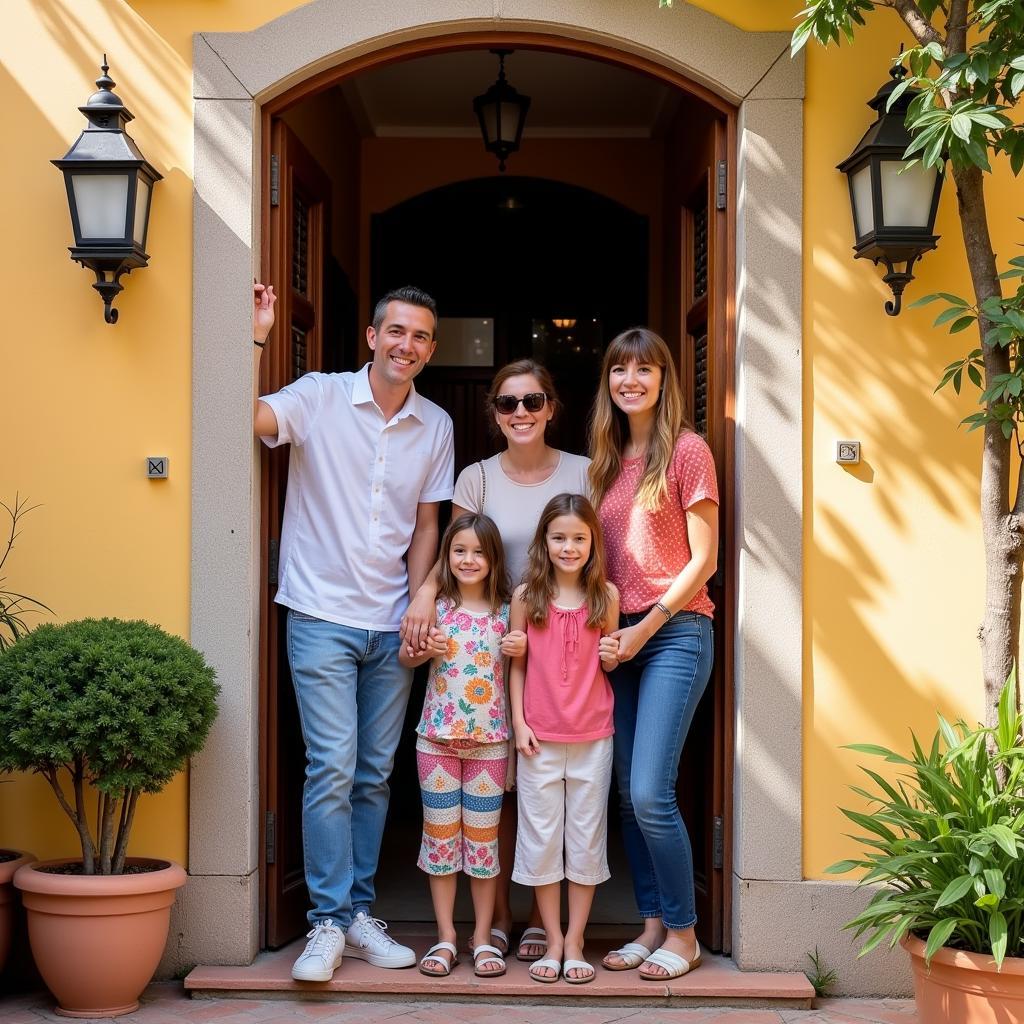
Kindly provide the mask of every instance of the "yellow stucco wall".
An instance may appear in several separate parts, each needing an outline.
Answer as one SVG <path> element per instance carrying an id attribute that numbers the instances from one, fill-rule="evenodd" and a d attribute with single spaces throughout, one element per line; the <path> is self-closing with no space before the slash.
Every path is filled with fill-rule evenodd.
<path id="1" fill-rule="evenodd" d="M 8 283 L 6 328 L 0 338 L 0 399 L 6 435 L 0 467 L 0 498 L 10 500 L 16 491 L 43 506 L 29 517 L 8 571 L 11 584 L 45 599 L 62 619 L 97 613 L 143 617 L 186 636 L 188 631 L 191 257 L 191 33 L 249 29 L 297 5 L 284 0 L 7 0 L 0 48 L 0 96 L 11 127 L 0 198 L 5 244 L 0 251 L 0 277 Z M 980 616 L 982 583 L 976 495 L 980 439 L 955 429 L 971 400 L 931 396 L 940 369 L 963 345 L 931 330 L 928 309 L 886 318 L 879 272 L 851 258 L 852 235 L 844 179 L 834 170 L 871 119 L 865 103 L 881 82 L 901 34 L 892 12 L 880 11 L 852 49 L 808 50 L 804 182 L 805 477 L 804 874 L 813 878 L 850 849 L 836 805 L 855 776 L 855 758 L 838 747 L 862 739 L 901 745 L 909 727 L 930 732 L 935 707 L 975 717 L 979 714 L 979 659 L 974 634 Z M 63 154 L 84 123 L 76 108 L 91 93 L 99 55 L 106 50 L 121 94 L 137 117 L 129 131 L 165 177 L 155 194 L 149 269 L 129 276 L 117 327 L 106 326 L 88 274 L 66 258 L 70 230 L 60 174 L 46 162 Z M 47 857 L 74 852 L 74 838 L 38 779 L 0 786 L 0 844 L 30 848 Z M 133 850 L 186 859 L 188 789 L 180 778 L 164 794 L 141 803 Z M 908 300 L 938 288 L 967 291 L 952 189 L 947 187 L 939 215 L 940 248 L 924 259 Z M 702 0 L 697 4 L 747 29 L 789 31 L 798 0 Z M 1003 172 L 992 182 L 990 205 L 997 246 L 1006 258 L 1016 242 L 1022 187 Z M 862 440 L 864 464 L 846 471 L 833 463 L 833 441 L 840 436 Z M 148 482 L 141 471 L 147 454 L 169 455 L 172 474 L 167 482 Z"/>

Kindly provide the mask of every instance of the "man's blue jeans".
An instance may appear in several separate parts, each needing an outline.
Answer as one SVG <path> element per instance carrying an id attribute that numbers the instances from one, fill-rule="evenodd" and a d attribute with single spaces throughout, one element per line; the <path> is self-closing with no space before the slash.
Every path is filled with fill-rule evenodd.
<path id="1" fill-rule="evenodd" d="M 660 917 L 669 929 L 685 929 L 696 923 L 692 851 L 676 798 L 675 787 L 682 748 L 695 711 L 709 679 L 713 657 L 713 631 L 710 617 L 692 612 L 679 612 L 660 629 L 634 657 L 610 675 L 614 693 L 614 761 L 620 799 L 624 845 L 630 864 L 636 902 L 642 918 Z M 620 627 L 635 625 L 646 613 L 621 615 Z M 708 785 L 711 781 L 697 779 L 693 785 Z"/>
<path id="2" fill-rule="evenodd" d="M 288 655 L 308 761 L 303 796 L 303 843 L 306 879 L 313 908 L 308 915 L 311 925 L 328 918 L 346 929 L 357 911 L 370 912 L 374 899 L 374 881 L 389 799 L 388 782 L 402 728 L 411 685 L 411 672 L 398 664 L 399 633 L 369 631 L 336 624 L 289 610 L 287 621 Z"/>

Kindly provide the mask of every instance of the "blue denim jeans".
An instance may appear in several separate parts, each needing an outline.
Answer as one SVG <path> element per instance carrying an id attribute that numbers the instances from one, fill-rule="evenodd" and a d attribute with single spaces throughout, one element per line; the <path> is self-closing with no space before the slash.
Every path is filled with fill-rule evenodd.
<path id="1" fill-rule="evenodd" d="M 374 881 L 389 799 L 389 782 L 411 687 L 411 672 L 398 664 L 399 634 L 364 630 L 328 622 L 289 610 L 287 620 L 288 655 L 307 757 L 302 823 L 306 881 L 313 906 L 307 917 L 312 925 L 329 917 L 346 929 L 357 911 L 370 912 L 374 899 Z"/>
<path id="2" fill-rule="evenodd" d="M 621 665 L 610 676 L 614 693 L 614 761 L 621 807 L 624 845 L 630 864 L 636 902 L 642 918 L 660 917 L 669 929 L 685 929 L 696 923 L 692 852 L 675 794 L 680 755 L 695 711 L 709 679 L 713 657 L 713 631 L 711 618 L 694 612 L 679 612 L 661 627 L 633 659 Z M 646 613 L 621 615 L 620 627 L 636 625 Z"/>

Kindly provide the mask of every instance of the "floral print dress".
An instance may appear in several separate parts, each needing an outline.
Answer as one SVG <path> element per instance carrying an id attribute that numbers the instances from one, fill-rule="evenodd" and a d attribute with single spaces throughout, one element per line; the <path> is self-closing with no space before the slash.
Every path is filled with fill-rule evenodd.
<path id="1" fill-rule="evenodd" d="M 447 652 L 432 662 L 422 713 L 416 733 L 428 739 L 441 742 L 458 741 L 480 744 L 498 743 L 507 740 L 509 735 L 503 661 L 500 645 L 509 627 L 509 605 L 504 603 L 498 614 L 472 612 L 445 600 L 439 600 L 436 607 L 437 627 L 447 636 Z"/>

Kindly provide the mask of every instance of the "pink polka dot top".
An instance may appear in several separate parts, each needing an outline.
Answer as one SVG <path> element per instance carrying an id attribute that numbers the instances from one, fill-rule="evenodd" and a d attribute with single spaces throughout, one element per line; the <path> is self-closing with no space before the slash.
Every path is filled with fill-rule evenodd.
<path id="1" fill-rule="evenodd" d="M 608 577 L 619 589 L 621 611 L 627 613 L 645 611 L 661 598 L 672 582 L 691 559 L 685 511 L 701 499 L 709 499 L 718 504 L 719 498 L 713 458 L 707 443 L 696 433 L 688 431 L 679 436 L 667 475 L 668 493 L 660 508 L 652 513 L 634 503 L 634 495 L 642 473 L 643 458 L 624 459 L 620 474 L 604 496 L 599 512 L 604 533 Z M 705 584 L 694 596 L 684 609 L 712 617 L 715 609 Z"/>

